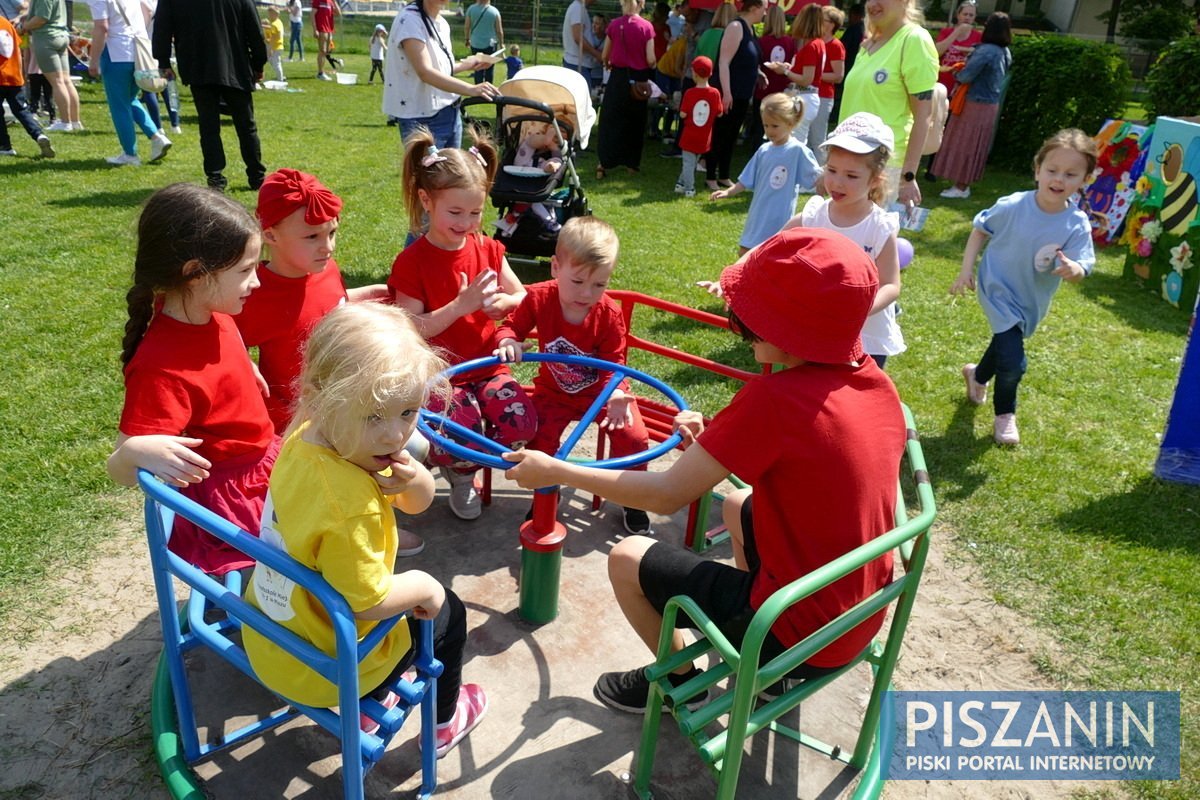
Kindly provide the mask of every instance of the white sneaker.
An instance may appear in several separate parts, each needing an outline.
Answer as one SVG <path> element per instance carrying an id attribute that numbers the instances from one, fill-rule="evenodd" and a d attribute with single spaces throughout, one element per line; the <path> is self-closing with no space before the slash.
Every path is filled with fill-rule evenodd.
<path id="1" fill-rule="evenodd" d="M 0 151 L 0 156 L 16 156 L 17 154 L 14 149 L 5 149 Z"/>
<path id="2" fill-rule="evenodd" d="M 970 197 L 970 188 L 959 189 L 955 186 L 951 186 L 939 194 L 942 198 L 953 199 L 965 199 Z"/>
<path id="3" fill-rule="evenodd" d="M 961 371 L 965 382 L 967 399 L 972 405 L 982 405 L 986 402 L 987 392 L 986 384 L 981 384 L 977 382 L 975 378 L 976 364 L 969 363 L 964 365 Z"/>
<path id="4" fill-rule="evenodd" d="M 684 194 L 687 190 L 684 184 L 680 183 L 676 183 L 674 187 L 674 192 L 677 194 Z"/>
<path id="5" fill-rule="evenodd" d="M 37 138 L 37 143 L 40 147 L 42 158 L 54 158 L 56 154 L 51 142 L 49 138 L 43 134 Z"/>
<path id="6" fill-rule="evenodd" d="M 139 157 L 135 155 L 122 154 L 106 158 L 107 163 L 117 166 L 141 166 L 141 161 Z"/>
<path id="7" fill-rule="evenodd" d="M 1010 446 L 1019 444 L 1020 440 L 1019 434 L 1015 420 L 1015 413 L 997 415 L 994 422 L 994 439 L 997 444 Z"/>
<path id="8" fill-rule="evenodd" d="M 161 131 L 151 138 L 151 151 L 149 161 L 152 163 L 161 160 L 171 148 L 173 144 Z"/>
<path id="9" fill-rule="evenodd" d="M 475 520 L 482 514 L 482 504 L 481 499 L 475 487 L 475 472 L 463 474 L 442 466 L 439 471 L 442 477 L 446 479 L 450 485 L 449 504 L 452 512 L 462 520 Z"/>
<path id="10" fill-rule="evenodd" d="M 171 134 L 181 134 L 182 130 L 179 125 L 175 125 L 171 127 Z"/>
<path id="11" fill-rule="evenodd" d="M 85 130 L 82 122 L 77 122 L 75 123 L 70 123 L 70 130 L 77 132 L 81 132 Z"/>
<path id="12" fill-rule="evenodd" d="M 57 120 L 45 128 L 45 130 L 53 132 L 70 132 L 75 129 L 71 123 L 61 120 Z"/>
<path id="13" fill-rule="evenodd" d="M 331 81 L 334 79 L 325 73 L 319 73 L 317 77 L 320 80 L 327 81 Z"/>

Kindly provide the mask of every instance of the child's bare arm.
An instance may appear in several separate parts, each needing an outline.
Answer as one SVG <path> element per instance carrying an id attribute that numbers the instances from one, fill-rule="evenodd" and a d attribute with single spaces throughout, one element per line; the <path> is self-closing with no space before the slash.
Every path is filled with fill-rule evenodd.
<path id="1" fill-rule="evenodd" d="M 120 432 L 117 439 L 115 448 L 105 464 L 109 475 L 119 485 L 136 486 L 137 469 L 146 469 L 160 479 L 172 486 L 181 487 L 200 482 L 208 477 L 212 463 L 192 450 L 202 444 L 202 440 L 188 437 L 164 435 L 150 435 L 130 436 Z"/>
<path id="2" fill-rule="evenodd" d="M 502 263 L 498 278 L 498 288 L 484 304 L 484 310 L 488 317 L 494 320 L 499 320 L 506 317 L 519 306 L 526 294 L 523 285 L 505 258 Z"/>
<path id="3" fill-rule="evenodd" d="M 710 200 L 716 200 L 734 196 L 745 191 L 746 187 L 738 180 L 733 186 L 715 191 L 710 196 Z"/>
<path id="4" fill-rule="evenodd" d="M 989 235 L 976 227 L 971 233 L 964 251 L 960 272 L 949 290 L 951 295 L 960 295 L 968 291 L 975 291 L 975 279 L 974 275 L 975 263 Z"/>
<path id="5" fill-rule="evenodd" d="M 898 299 L 901 291 L 901 275 L 896 237 L 893 233 L 888 240 L 875 260 L 879 277 L 879 285 L 870 313 L 875 313 L 887 307 Z"/>
<path id="6" fill-rule="evenodd" d="M 411 570 L 391 576 L 391 587 L 387 596 L 375 606 L 369 609 L 355 613 L 356 619 L 377 620 L 387 619 L 410 610 L 417 619 L 432 619 L 436 616 L 445 600 L 445 589 L 442 584 L 427 573 L 417 570 Z"/>
<path id="7" fill-rule="evenodd" d="M 392 292 L 386 284 L 374 284 L 365 286 L 353 288 L 347 290 L 347 300 L 352 303 L 357 302 L 385 302 L 392 298 Z"/>
<path id="8" fill-rule="evenodd" d="M 458 319 L 484 307 L 484 301 L 495 293 L 495 275 L 485 270 L 472 281 L 468 281 L 466 275 L 460 273 L 460 289 L 456 299 L 439 308 L 427 312 L 422 301 L 399 292 L 394 293 L 394 304 L 411 313 L 415 326 L 424 338 L 429 339 L 440 334 Z"/>

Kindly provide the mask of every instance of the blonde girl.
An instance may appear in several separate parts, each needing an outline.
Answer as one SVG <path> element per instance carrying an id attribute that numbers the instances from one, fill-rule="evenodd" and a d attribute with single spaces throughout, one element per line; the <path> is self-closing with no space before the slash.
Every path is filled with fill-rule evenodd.
<path id="1" fill-rule="evenodd" d="M 1024 340 L 1031 337 L 1048 311 L 1053 296 L 1062 281 L 1078 282 L 1091 273 L 1095 261 L 1088 215 L 1075 204 L 1075 198 L 1097 163 L 1095 140 L 1079 129 L 1064 129 L 1046 140 L 1033 160 L 1036 190 L 1012 193 L 975 216 L 973 228 L 965 248 L 960 273 L 950 289 L 952 296 L 975 290 L 992 332 L 992 340 L 977 364 L 969 363 L 962 368 L 969 403 L 980 405 L 986 401 L 987 385 L 994 378 L 994 440 L 1001 445 L 1017 445 L 1020 440 L 1015 418 L 1017 390 L 1027 367 Z M 983 253 L 977 279 L 973 268 L 982 249 Z"/>
<path id="2" fill-rule="evenodd" d="M 823 178 L 826 197 L 814 196 L 785 227 L 819 227 L 839 232 L 860 246 L 875 262 L 879 277 L 879 288 L 861 332 L 863 348 L 882 369 L 888 358 L 904 351 L 906 347 L 897 319 L 896 301 L 900 293 L 901 283 L 897 244 L 898 216 L 881 208 L 886 188 L 886 170 L 893 142 L 891 130 L 876 115 L 860 112 L 843 121 L 821 145 L 827 157 Z"/>
<path id="3" fill-rule="evenodd" d="M 371 303 L 339 306 L 315 327 L 306 345 L 296 413 L 271 477 L 261 539 L 322 575 L 347 601 L 356 618 L 360 640 L 380 621 L 408 613 L 408 624 L 397 625 L 359 663 L 360 689 L 387 709 L 399 702 L 391 688 L 412 662 L 417 619 L 434 620 L 434 656 L 446 666 L 437 683 L 437 757 L 442 757 L 477 724 L 487 711 L 487 697 L 479 685 L 461 685 L 462 654 L 467 636 L 463 603 L 429 574 L 416 570 L 394 573 L 399 538 L 392 505 L 410 514 L 426 510 L 435 494 L 432 474 L 404 450 L 431 385 L 440 392 L 438 376 L 446 364 L 421 339 L 405 312 L 394 307 Z M 247 590 L 247 600 L 274 620 L 332 655 L 333 630 L 319 603 L 285 577 L 259 565 Z M 250 661 L 265 684 L 293 702 L 322 707 L 338 703 L 337 687 L 313 670 L 298 666 L 291 655 L 249 628 L 243 633 Z M 365 733 L 375 734 L 380 723 L 363 713 L 359 721 Z"/>
<path id="4" fill-rule="evenodd" d="M 411 233 L 425 232 L 395 258 L 388 282 L 396 305 L 410 313 L 419 332 L 432 344 L 443 349 L 451 364 L 491 355 L 498 345 L 495 321 L 504 319 L 524 298 L 524 288 L 505 258 L 503 245 L 481 233 L 480 226 L 488 193 L 498 165 L 497 152 L 489 139 L 478 128 L 470 131 L 475 144 L 468 149 L 436 147 L 431 132 L 420 127 L 407 139 L 404 160 L 404 193 Z M 533 437 L 537 423 L 533 406 L 506 366 L 499 365 L 456 376 L 448 411 L 451 419 L 512 448 L 523 444 Z M 438 466 L 451 485 L 450 508 L 461 519 L 476 519 L 483 510 L 474 483 L 475 464 L 459 461 L 435 446 L 430 453 L 430 463 Z"/>
<path id="5" fill-rule="evenodd" d="M 820 105 L 819 91 L 825 63 L 825 44 L 822 38 L 823 19 L 820 5 L 813 3 L 802 8 L 793 21 L 791 33 L 797 44 L 796 53 L 791 63 L 773 62 L 767 65 L 769 69 L 787 78 L 790 84 L 788 92 L 797 96 L 802 109 L 802 116 L 792 133 L 797 139 L 814 150 L 820 141 L 810 142 L 810 128 L 818 114 Z"/>
<path id="6" fill-rule="evenodd" d="M 792 131 L 801 114 L 798 101 L 789 95 L 777 92 L 764 98 L 760 107 L 764 133 L 767 139 L 752 156 L 736 182 L 731 187 L 714 191 L 709 197 L 713 201 L 737 195 L 746 190 L 754 191 L 743 233 L 739 243 L 739 255 L 743 254 L 781 230 L 794 213 L 797 199 L 803 187 L 811 187 L 819 175 L 819 168 L 811 151 L 792 136 Z"/>
<path id="7" fill-rule="evenodd" d="M 199 503 L 251 532 L 258 530 L 269 473 L 279 447 L 255 370 L 232 318 L 259 283 L 256 272 L 261 246 L 258 224 L 240 204 L 216 191 L 183 182 L 164 187 L 149 198 L 139 219 L 133 283 L 126 296 L 128 315 L 120 358 L 124 368 L 125 395 L 116 446 L 106 465 L 110 476 L 120 484 L 135 485 L 138 468 L 146 469 Z M 219 575 L 253 565 L 253 560 L 178 516 L 168 546 L 176 554 L 209 573 Z"/>
<path id="8" fill-rule="evenodd" d="M 876 114 L 892 129 L 895 146 L 888 172 L 888 199 L 897 198 L 906 205 L 913 206 L 921 203 L 921 192 L 916 180 L 916 174 L 929 128 L 934 87 L 938 78 L 938 54 L 930 35 L 922 26 L 923 17 L 917 0 L 869 0 L 866 4 L 869 35 L 863 42 L 852 69 L 845 77 L 841 109 L 842 118 L 864 111 Z"/>

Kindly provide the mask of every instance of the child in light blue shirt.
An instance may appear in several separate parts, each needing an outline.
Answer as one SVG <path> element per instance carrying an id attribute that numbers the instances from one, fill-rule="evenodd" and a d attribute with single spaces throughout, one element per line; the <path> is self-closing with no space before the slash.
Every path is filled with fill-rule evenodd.
<path id="1" fill-rule="evenodd" d="M 1016 445 L 1020 441 L 1015 419 L 1017 389 L 1027 366 L 1024 344 L 1047 313 L 1053 296 L 1062 280 L 1078 282 L 1090 273 L 1095 262 L 1089 218 L 1073 201 L 1097 163 L 1097 148 L 1091 137 L 1076 128 L 1057 132 L 1043 144 L 1034 161 L 1037 189 L 1008 195 L 977 215 L 964 252 L 962 268 L 950 291 L 954 296 L 974 289 L 993 333 L 991 342 L 977 364 L 969 363 L 962 367 L 969 402 L 978 406 L 986 401 L 987 385 L 994 376 L 994 440 L 1000 445 Z M 975 261 L 986 243 L 977 278 L 974 273 Z"/>
<path id="2" fill-rule="evenodd" d="M 800 188 L 814 185 L 820 174 L 820 169 L 811 150 L 791 136 L 791 131 L 800 120 L 802 111 L 793 98 L 782 93 L 773 93 L 762 100 L 761 111 L 764 133 L 768 140 L 757 150 L 732 186 L 714 191 L 710 196 L 710 200 L 719 200 L 749 190 L 754 193 L 739 246 L 739 254 L 743 254 L 780 231 L 795 213 Z"/>

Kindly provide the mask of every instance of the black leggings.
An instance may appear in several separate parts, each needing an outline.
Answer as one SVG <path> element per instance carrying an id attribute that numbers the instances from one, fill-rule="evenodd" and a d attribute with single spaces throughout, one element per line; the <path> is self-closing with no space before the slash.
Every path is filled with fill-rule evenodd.
<path id="1" fill-rule="evenodd" d="M 467 635 L 465 606 L 453 591 L 447 588 L 445 601 L 433 623 L 433 640 L 434 656 L 442 663 L 444 668 L 437 685 L 437 720 L 439 724 L 449 722 L 453 717 L 456 708 L 461 680 L 463 657 Z M 385 699 L 391 686 L 398 681 L 415 659 L 415 650 L 410 650 L 383 683 L 368 694 L 379 702 Z M 410 616 L 408 622 L 414 647 L 419 637 L 416 619 Z"/>
<path id="2" fill-rule="evenodd" d="M 706 156 L 706 179 L 710 181 L 730 179 L 732 157 L 738 134 L 750 103 L 749 99 L 733 99 L 729 112 L 717 118 L 714 125 L 711 150 Z"/>

